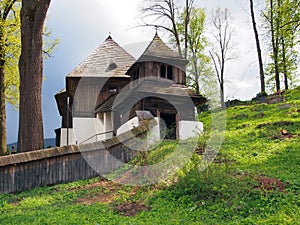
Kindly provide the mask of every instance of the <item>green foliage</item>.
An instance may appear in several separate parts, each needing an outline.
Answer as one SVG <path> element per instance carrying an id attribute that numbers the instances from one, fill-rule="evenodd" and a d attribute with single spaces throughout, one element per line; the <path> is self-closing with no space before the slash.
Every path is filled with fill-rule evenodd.
<path id="1" fill-rule="evenodd" d="M 299 50 L 300 18 L 300 5 L 298 1 L 282 0 L 272 0 L 272 6 L 270 0 L 267 0 L 267 6 L 264 15 L 267 26 L 267 35 L 274 41 L 269 41 L 270 48 L 269 53 L 271 61 L 267 66 L 266 70 L 268 77 L 268 86 L 271 91 L 277 90 L 275 88 L 274 79 L 277 71 L 279 74 L 281 82 L 285 81 L 285 89 L 288 89 L 289 86 L 293 88 L 299 81 L 298 77 L 299 73 L 298 67 L 299 63 Z"/>
<path id="2" fill-rule="evenodd" d="M 189 164 L 180 170 L 174 179 L 160 184 L 145 187 L 117 186 L 112 189 L 106 189 L 108 184 L 99 187 L 99 178 L 48 187 L 38 188 L 33 190 L 15 194 L 0 194 L 0 218 L 1 224 L 298 224 L 300 220 L 300 180 L 299 176 L 300 140 L 297 136 L 300 132 L 300 86 L 296 89 L 284 92 L 287 102 L 278 104 L 254 104 L 227 108 L 227 130 L 225 140 L 215 162 L 204 171 L 200 172 L 197 167 L 202 156 L 194 154 Z M 141 202 L 151 207 L 151 211 L 143 211 L 133 217 L 124 217 L 113 210 L 113 205 L 121 202 Z M 172 152 L 176 146 L 176 141 L 166 141 L 150 152 L 147 157 L 147 162 L 150 164 L 158 162 Z M 199 119 L 204 122 L 206 134 L 199 139 L 199 147 L 205 148 L 205 142 L 210 137 L 211 123 L 211 113 L 207 111 L 199 115 Z M 114 200 L 112 204 L 97 202 L 90 204 L 82 204 L 77 201 L 83 197 L 95 197 L 105 195 L 113 195 Z M 274 183 L 271 189 L 264 188 L 259 180 L 262 176 L 278 180 L 284 184 L 284 190 L 280 190 Z M 280 135 L 281 129 L 285 129 L 295 137 L 285 138 Z"/>
<path id="3" fill-rule="evenodd" d="M 20 25 L 20 4 L 18 2 L 14 3 L 5 20 L 1 19 L 0 22 L 0 28 L 2 32 L 0 43 L 0 50 L 3 57 L 4 62 L 5 80 L 5 97 L 8 103 L 16 107 L 17 107 L 19 96 L 19 89 L 18 62 L 20 54 L 21 48 Z M 1 15 L 6 7 L 4 7 L 8 4 L 8 1 L 2 1 L 0 4 Z"/>
<path id="4" fill-rule="evenodd" d="M 208 95 L 210 94 L 209 89 L 211 82 L 213 75 L 211 64 L 210 57 L 205 54 L 206 48 L 208 45 L 207 39 L 204 34 L 206 21 L 206 14 L 204 8 L 196 8 L 192 7 L 190 11 L 189 17 L 188 32 L 186 37 L 185 31 L 186 16 L 186 9 L 184 9 L 179 18 L 179 22 L 177 24 L 177 28 L 180 39 L 181 44 L 184 45 L 185 39 L 187 36 L 188 49 L 186 49 L 187 53 L 187 58 L 189 62 L 187 69 L 187 84 L 192 88 L 198 93 L 203 92 Z"/>

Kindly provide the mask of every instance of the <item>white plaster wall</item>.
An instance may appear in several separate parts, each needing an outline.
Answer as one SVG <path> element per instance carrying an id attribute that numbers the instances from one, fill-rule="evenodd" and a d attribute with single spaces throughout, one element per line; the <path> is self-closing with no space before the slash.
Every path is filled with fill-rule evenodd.
<path id="1" fill-rule="evenodd" d="M 156 117 L 154 117 L 154 118 L 150 123 L 153 121 L 156 124 L 154 125 L 153 123 L 153 125 L 149 132 L 148 133 L 147 139 L 148 141 L 148 146 L 151 146 L 157 144 L 160 140 L 160 128 L 159 124 L 160 118 Z"/>
<path id="2" fill-rule="evenodd" d="M 68 130 L 69 135 L 68 139 L 69 137 L 69 142 L 68 144 L 71 145 L 75 145 L 76 143 L 73 130 L 72 128 L 66 129 L 68 128 L 61 128 L 60 144 L 59 148 L 60 147 L 68 145 L 67 144 L 67 130 Z"/>
<path id="3" fill-rule="evenodd" d="M 87 141 L 86 140 L 99 133 L 105 132 L 105 128 L 98 118 L 83 118 L 75 117 L 77 118 L 73 118 L 73 127 L 75 139 L 79 145 L 81 142 L 88 143 L 94 142 L 105 139 L 105 135 L 100 135 L 91 139 Z"/>
<path id="4" fill-rule="evenodd" d="M 133 118 L 127 122 L 122 125 L 122 126 L 117 129 L 117 135 L 119 135 L 134 128 L 134 127 L 138 127 L 140 123 L 139 124 L 139 120 L 138 117 L 135 117 Z"/>
<path id="5" fill-rule="evenodd" d="M 149 147 L 154 145 L 158 143 L 160 140 L 160 135 L 159 118 L 157 117 L 155 117 L 150 121 L 154 124 L 150 125 L 151 129 L 148 131 L 147 136 L 147 144 Z M 140 124 L 138 117 L 135 117 L 133 118 L 121 126 L 117 131 L 117 135 L 119 135 L 134 128 L 134 127 L 138 127 Z"/>
<path id="6" fill-rule="evenodd" d="M 195 121 L 185 121 L 183 120 L 179 122 L 179 139 L 182 140 L 186 140 L 186 139 L 199 136 L 203 132 L 204 128 L 203 127 L 203 123 Z"/>
<path id="7" fill-rule="evenodd" d="M 111 112 L 107 112 L 105 113 L 104 114 L 104 122 L 105 132 L 113 131 L 113 117 Z M 113 133 L 111 132 L 109 133 L 105 133 L 107 134 L 103 135 L 105 138 L 106 139 L 112 138 L 113 137 Z"/>

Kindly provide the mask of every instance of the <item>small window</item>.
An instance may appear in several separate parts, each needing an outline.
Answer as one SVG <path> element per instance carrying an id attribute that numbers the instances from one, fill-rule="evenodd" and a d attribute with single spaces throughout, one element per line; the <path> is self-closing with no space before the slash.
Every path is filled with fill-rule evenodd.
<path id="1" fill-rule="evenodd" d="M 170 66 L 168 66 L 167 71 L 167 79 L 173 80 L 173 68 Z"/>
<path id="2" fill-rule="evenodd" d="M 134 72 L 133 76 L 133 80 L 135 80 L 139 79 L 139 68 L 137 68 Z"/>
<path id="3" fill-rule="evenodd" d="M 161 65 L 160 70 L 160 77 L 162 78 L 166 78 L 166 66 L 165 65 Z"/>
<path id="4" fill-rule="evenodd" d="M 108 72 L 113 70 L 117 68 L 117 66 L 115 62 L 114 61 L 110 61 L 110 62 L 106 70 L 104 71 L 107 72 Z"/>
<path id="5" fill-rule="evenodd" d="M 118 91 L 117 87 L 109 87 L 109 93 L 114 93 L 118 92 Z"/>

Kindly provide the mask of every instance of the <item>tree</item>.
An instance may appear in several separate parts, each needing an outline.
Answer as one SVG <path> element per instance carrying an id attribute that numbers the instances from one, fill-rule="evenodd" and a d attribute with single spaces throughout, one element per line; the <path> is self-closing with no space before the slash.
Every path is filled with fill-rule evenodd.
<path id="1" fill-rule="evenodd" d="M 189 16 L 194 4 L 194 0 L 186 0 L 185 2 L 184 17 L 183 22 L 184 20 L 184 31 L 185 29 L 184 36 L 184 49 L 182 49 L 181 42 L 177 25 L 178 23 L 178 15 L 183 15 L 179 11 L 179 6 L 176 5 L 174 0 L 145 0 L 145 5 L 142 11 L 142 17 L 145 18 L 151 19 L 151 22 L 143 21 L 142 26 L 150 26 L 163 29 L 164 30 L 171 34 L 177 48 L 180 55 L 186 58 L 187 54 L 188 39 L 187 38 L 189 22 L 190 21 Z"/>
<path id="2" fill-rule="evenodd" d="M 227 62 L 233 59 L 230 55 L 230 51 L 232 48 L 232 37 L 233 31 L 230 25 L 229 12 L 228 8 L 224 10 L 218 9 L 213 13 L 212 18 L 213 32 L 213 36 L 216 42 L 216 46 L 212 47 L 214 48 L 209 51 L 214 66 L 218 81 L 220 89 L 220 96 L 221 106 L 225 109 L 224 87 L 225 79 L 224 80 L 225 74 L 225 66 Z"/>
<path id="3" fill-rule="evenodd" d="M 19 2 L 16 0 L 5 0 L 0 2 L 0 156 L 5 154 L 7 146 L 6 141 L 6 102 L 16 105 L 17 94 L 18 84 L 18 79 L 16 79 L 18 73 L 17 68 L 17 60 L 19 56 L 19 13 L 19 9 L 16 3 Z"/>
<path id="4" fill-rule="evenodd" d="M 297 70 L 298 62 L 297 57 L 299 57 L 298 53 L 295 47 L 299 43 L 300 11 L 300 3 L 295 1 L 282 0 L 282 2 L 278 1 L 279 6 L 278 10 L 278 14 L 280 22 L 279 32 L 280 41 L 280 45 L 279 56 L 281 60 L 279 65 L 280 71 L 283 75 L 284 83 L 285 90 L 289 89 L 289 81 L 293 82 L 295 79 L 295 74 Z"/>
<path id="5" fill-rule="evenodd" d="M 250 9 L 252 22 L 254 34 L 255 36 L 256 46 L 258 58 L 259 66 L 260 80 L 260 84 L 261 90 L 260 92 L 261 94 L 266 93 L 265 86 L 265 79 L 263 63 L 261 49 L 260 45 L 259 36 L 256 24 L 254 9 L 254 7 L 253 0 L 250 0 Z"/>
<path id="6" fill-rule="evenodd" d="M 181 16 L 177 25 L 178 30 L 181 43 L 182 47 L 186 45 L 185 40 L 187 40 L 187 46 L 184 48 L 187 48 L 187 58 L 189 62 L 187 69 L 187 84 L 193 88 L 196 93 L 200 94 L 200 81 L 202 77 L 207 75 L 210 68 L 210 58 L 204 54 L 205 49 L 208 44 L 208 42 L 204 34 L 205 27 L 206 15 L 204 9 L 200 8 L 192 8 L 189 13 L 189 23 L 186 29 L 186 10 L 184 10 Z"/>
<path id="7" fill-rule="evenodd" d="M 278 61 L 279 47 L 279 36 L 275 34 L 278 34 L 279 26 L 279 22 L 278 17 L 275 16 L 275 10 L 274 1 L 272 0 L 270 0 L 270 28 L 271 34 L 272 52 L 272 57 L 274 61 L 274 71 L 275 75 L 276 91 L 279 92 L 280 92 L 280 84 L 279 65 Z"/>
<path id="8" fill-rule="evenodd" d="M 43 75 L 42 38 L 43 29 L 46 16 L 51 0 L 22 0 L 21 17 L 21 37 L 22 49 L 19 63 L 20 79 L 19 129 L 18 138 L 18 151 L 22 152 L 39 149 L 43 148 L 44 143 L 43 126 L 41 103 L 42 79 Z"/>
<path id="9" fill-rule="evenodd" d="M 267 22 L 267 32 L 269 33 L 271 41 L 270 40 L 271 52 L 270 57 L 272 61 L 268 66 L 268 71 L 270 71 L 271 79 L 275 78 L 275 83 L 276 91 L 279 92 L 281 88 L 281 77 L 283 77 L 285 89 L 289 89 L 289 81 L 292 82 L 295 80 L 295 74 L 297 70 L 299 54 L 298 56 L 297 43 L 299 43 L 300 12 L 300 2 L 293 0 L 267 0 L 267 8 L 265 12 L 264 11 L 264 16 Z"/>

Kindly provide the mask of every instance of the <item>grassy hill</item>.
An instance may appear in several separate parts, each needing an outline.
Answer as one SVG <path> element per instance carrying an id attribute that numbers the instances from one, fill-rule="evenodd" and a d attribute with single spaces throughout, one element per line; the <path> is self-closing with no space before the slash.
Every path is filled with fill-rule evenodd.
<path id="1" fill-rule="evenodd" d="M 253 104 L 231 107 L 226 110 L 227 126 L 224 142 L 215 162 L 202 172 L 197 171 L 197 163 L 202 156 L 195 154 L 192 160 L 186 167 L 179 171 L 177 176 L 157 185 L 138 187 L 117 184 L 98 178 L 66 184 L 62 184 L 50 187 L 39 188 L 21 193 L 0 195 L 0 224 L 300 224 L 300 88 L 300 87 L 285 93 L 286 102 L 277 104 Z M 169 153 L 176 145 L 176 141 L 167 141 L 149 154 L 148 163 L 152 163 Z M 210 112 L 199 114 L 199 119 L 204 122 L 207 132 L 211 125 Z M 203 147 L 206 143 L 202 140 L 199 145 Z"/>

